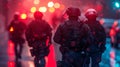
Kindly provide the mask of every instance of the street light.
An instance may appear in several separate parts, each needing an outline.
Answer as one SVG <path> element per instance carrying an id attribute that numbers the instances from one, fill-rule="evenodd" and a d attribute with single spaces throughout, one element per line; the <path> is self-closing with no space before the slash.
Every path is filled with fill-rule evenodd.
<path id="1" fill-rule="evenodd" d="M 20 19 L 26 19 L 27 18 L 27 14 L 26 13 L 22 13 L 20 17 L 22 18 Z"/>
<path id="2" fill-rule="evenodd" d="M 119 2 L 115 2 L 115 7 L 118 8 L 120 7 L 120 6 Z"/>
<path id="3" fill-rule="evenodd" d="M 55 4 L 51 1 L 52 2 L 48 2 L 48 7 L 53 7 L 54 5 Z"/>

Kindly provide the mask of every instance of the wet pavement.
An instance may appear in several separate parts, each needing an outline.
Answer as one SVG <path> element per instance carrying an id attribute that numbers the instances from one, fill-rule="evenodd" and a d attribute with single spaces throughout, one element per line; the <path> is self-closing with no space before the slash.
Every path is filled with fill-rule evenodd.
<path id="1" fill-rule="evenodd" d="M 110 43 L 110 39 L 108 37 L 107 40 L 106 49 L 102 56 L 102 60 L 100 64 L 100 67 L 120 67 L 120 49 L 112 48 Z"/>
<path id="2" fill-rule="evenodd" d="M 0 67 L 34 67 L 33 61 L 33 57 L 31 57 L 29 50 L 30 49 L 27 45 L 27 41 L 24 45 L 22 56 L 22 59 L 19 59 L 18 62 L 15 62 L 14 48 L 14 44 L 10 41 L 8 40 L 8 36 L 7 32 L 3 32 L 5 33 L 1 33 L 0 38 Z M 111 39 L 107 38 L 107 42 L 106 47 L 107 48 L 105 52 L 104 52 L 102 56 L 102 60 L 100 64 L 100 67 L 120 67 L 120 50 L 119 50 L 112 48 L 111 49 L 110 40 Z M 56 63 L 55 61 L 60 59 L 59 56 L 60 54 L 58 52 L 58 46 L 54 45 L 53 44 L 50 48 L 50 53 L 48 57 L 45 57 L 47 64 L 46 62 L 46 67 L 56 67 Z M 57 53 L 56 58 L 55 56 L 55 52 Z M 54 49 L 55 47 L 55 51 Z"/>
<path id="3" fill-rule="evenodd" d="M 7 32 L 3 32 L 2 34 L 1 32 L 0 39 L 0 67 L 34 67 L 33 58 L 32 56 L 31 58 L 31 55 L 29 51 L 30 48 L 28 47 L 27 42 L 25 42 L 22 54 L 22 59 L 19 59 L 18 62 L 15 62 L 14 48 L 14 44 L 9 40 L 8 41 L 8 36 Z M 46 67 L 56 67 L 55 59 L 56 61 L 55 56 L 53 45 L 50 47 L 50 54 L 46 57 L 45 57 L 47 64 L 46 62 Z"/>

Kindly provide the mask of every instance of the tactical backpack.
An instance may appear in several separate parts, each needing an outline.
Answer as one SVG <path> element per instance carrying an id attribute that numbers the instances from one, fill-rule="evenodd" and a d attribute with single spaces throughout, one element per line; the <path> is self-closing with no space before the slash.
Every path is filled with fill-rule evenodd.
<path id="1" fill-rule="evenodd" d="M 92 46 L 90 48 L 90 52 L 96 52 L 101 51 L 102 52 L 106 49 L 105 46 L 106 38 L 106 34 L 104 29 L 99 22 L 100 21 L 92 21 L 96 23 L 89 23 L 89 21 L 86 21 L 86 25 L 87 23 L 89 27 L 90 27 L 92 35 L 94 36 L 94 42 Z"/>
<path id="2" fill-rule="evenodd" d="M 68 49 L 78 51 L 85 49 L 86 45 L 85 47 L 86 43 L 86 40 L 83 38 L 85 33 L 84 34 L 84 29 L 83 28 L 85 24 L 81 22 L 77 21 L 73 22 L 75 21 L 66 21 L 62 26 L 62 44 L 60 49 L 62 53 L 63 50 L 64 52 L 64 47 L 66 52 L 68 47 Z M 66 46 L 67 48 L 65 48 Z"/>

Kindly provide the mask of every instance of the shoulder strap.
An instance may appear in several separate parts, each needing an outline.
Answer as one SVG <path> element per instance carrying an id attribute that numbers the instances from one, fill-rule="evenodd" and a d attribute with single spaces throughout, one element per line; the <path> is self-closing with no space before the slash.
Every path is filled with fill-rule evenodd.
<path id="1" fill-rule="evenodd" d="M 66 23 L 65 21 L 63 25 L 67 26 L 71 26 L 72 25 L 68 23 L 72 21 L 66 21 Z M 76 22 L 80 25 L 78 26 L 81 27 L 81 29 L 84 23 L 79 21 Z"/>

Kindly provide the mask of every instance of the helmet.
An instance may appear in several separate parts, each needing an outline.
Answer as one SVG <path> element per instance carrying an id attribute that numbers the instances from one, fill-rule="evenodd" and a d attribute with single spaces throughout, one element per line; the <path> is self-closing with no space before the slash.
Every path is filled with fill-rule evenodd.
<path id="1" fill-rule="evenodd" d="M 89 16 L 94 17 L 96 18 L 98 15 L 97 11 L 94 9 L 91 8 L 87 10 L 85 14 L 85 15 L 88 19 Z"/>
<path id="2" fill-rule="evenodd" d="M 34 14 L 34 18 L 39 19 L 41 19 L 43 17 L 43 13 L 39 12 L 41 11 L 36 11 Z"/>
<path id="3" fill-rule="evenodd" d="M 81 14 L 80 10 L 78 9 L 80 8 L 76 8 L 70 7 L 66 10 L 67 15 L 70 16 L 80 16 Z"/>

